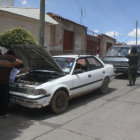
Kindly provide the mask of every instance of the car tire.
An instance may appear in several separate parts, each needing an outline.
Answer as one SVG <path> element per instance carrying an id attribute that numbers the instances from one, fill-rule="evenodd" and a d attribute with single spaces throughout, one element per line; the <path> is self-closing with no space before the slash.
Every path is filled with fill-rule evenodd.
<path id="1" fill-rule="evenodd" d="M 109 86 L 109 79 L 107 78 L 105 78 L 103 82 L 101 88 L 100 86 L 100 91 L 102 94 L 106 94 L 108 92 Z"/>
<path id="2" fill-rule="evenodd" d="M 51 110 L 54 114 L 58 114 L 62 113 L 67 109 L 68 105 L 68 95 L 65 91 L 61 90 L 60 90 L 56 91 L 56 92 L 53 97 L 51 101 L 51 106 L 50 104 Z"/>

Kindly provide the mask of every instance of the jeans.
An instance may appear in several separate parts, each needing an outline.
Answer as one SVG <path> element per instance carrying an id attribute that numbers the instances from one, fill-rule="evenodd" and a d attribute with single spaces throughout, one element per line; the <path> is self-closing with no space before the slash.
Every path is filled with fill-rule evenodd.
<path id="1" fill-rule="evenodd" d="M 9 85 L 7 84 L 0 84 L 0 115 L 5 114 L 6 114 L 8 110 L 9 96 Z"/>

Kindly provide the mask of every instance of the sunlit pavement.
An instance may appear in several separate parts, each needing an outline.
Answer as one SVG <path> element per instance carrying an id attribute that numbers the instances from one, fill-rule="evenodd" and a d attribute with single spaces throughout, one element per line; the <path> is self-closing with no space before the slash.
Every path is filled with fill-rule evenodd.
<path id="1" fill-rule="evenodd" d="M 66 112 L 60 115 L 52 115 L 48 108 L 40 109 L 29 109 L 19 106 L 10 106 L 9 111 L 10 117 L 4 119 L 0 119 L 0 140 L 28 140 L 32 139 L 41 140 L 139 140 L 140 136 L 140 77 L 137 78 L 136 85 L 131 87 L 127 86 L 128 83 L 127 76 L 123 75 L 118 75 L 110 85 L 109 94 L 103 95 L 96 91 L 84 96 L 71 100 L 68 108 Z"/>

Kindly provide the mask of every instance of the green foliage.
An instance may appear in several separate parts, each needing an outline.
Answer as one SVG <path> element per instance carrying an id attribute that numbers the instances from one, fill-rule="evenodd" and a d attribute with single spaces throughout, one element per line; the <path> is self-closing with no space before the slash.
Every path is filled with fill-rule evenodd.
<path id="1" fill-rule="evenodd" d="M 25 30 L 24 28 L 20 27 L 17 27 L 10 29 L 1 34 L 0 35 L 0 46 L 2 46 L 8 48 L 13 44 L 34 44 L 36 45 L 37 43 L 34 38 L 32 34 Z"/>

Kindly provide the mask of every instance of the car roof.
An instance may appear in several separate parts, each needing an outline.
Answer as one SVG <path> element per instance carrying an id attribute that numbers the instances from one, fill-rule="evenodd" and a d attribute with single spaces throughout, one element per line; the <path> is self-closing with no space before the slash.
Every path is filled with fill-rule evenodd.
<path id="1" fill-rule="evenodd" d="M 121 48 L 126 47 L 124 48 L 129 47 L 127 48 L 134 47 L 140 47 L 140 45 L 115 45 L 111 47 L 123 47 Z"/>
<path id="2" fill-rule="evenodd" d="M 65 57 L 68 58 L 66 57 L 72 58 L 76 58 L 85 57 L 94 56 L 92 55 L 77 55 L 73 54 L 75 55 L 58 55 L 53 57 Z"/>
<path id="3" fill-rule="evenodd" d="M 132 46 L 130 45 L 115 45 L 111 47 L 119 47 L 117 48 L 122 47 L 128 47 L 128 48 Z"/>

